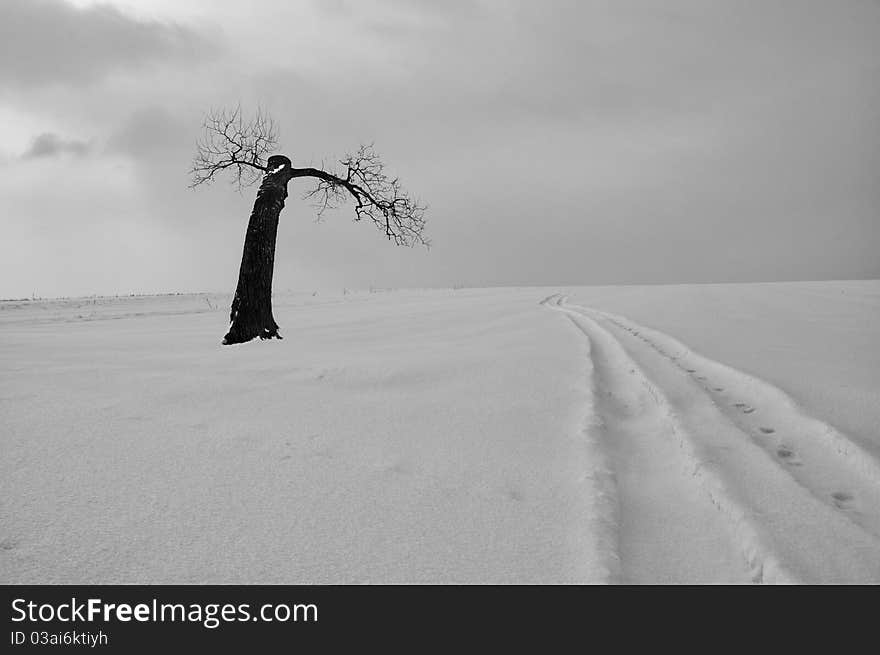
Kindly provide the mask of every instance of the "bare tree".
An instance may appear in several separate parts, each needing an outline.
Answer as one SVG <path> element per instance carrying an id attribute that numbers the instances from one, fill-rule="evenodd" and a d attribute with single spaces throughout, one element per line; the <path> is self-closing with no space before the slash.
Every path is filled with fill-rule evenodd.
<path id="1" fill-rule="evenodd" d="M 382 161 L 370 145 L 359 147 L 356 153 L 340 160 L 340 171 L 311 167 L 295 168 L 288 157 L 271 153 L 276 149 L 278 138 L 275 123 L 266 112 L 259 110 L 253 118 L 244 119 L 240 108 L 214 110 L 206 116 L 191 170 L 192 187 L 212 182 L 222 172 L 229 172 L 240 189 L 262 179 L 247 228 L 238 282 L 231 309 L 229 329 L 223 340 L 224 344 L 242 343 L 258 337 L 262 339 L 281 338 L 272 312 L 271 291 L 278 220 L 286 199 L 288 181 L 297 178 L 314 178 L 316 183 L 304 196 L 316 204 L 319 215 L 350 200 L 354 203 L 355 221 L 368 219 L 395 245 L 430 245 L 424 235 L 426 206 L 414 199 L 401 187 L 398 178 L 389 177 Z"/>

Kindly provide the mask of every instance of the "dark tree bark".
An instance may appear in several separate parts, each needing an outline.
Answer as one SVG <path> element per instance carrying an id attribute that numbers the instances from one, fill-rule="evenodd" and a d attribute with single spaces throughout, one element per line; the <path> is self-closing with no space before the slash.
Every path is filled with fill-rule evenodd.
<path id="1" fill-rule="evenodd" d="M 290 179 L 291 163 L 286 156 L 273 156 L 268 159 L 269 172 L 264 176 L 248 224 L 237 286 L 231 309 L 229 330 L 222 341 L 224 345 L 247 342 L 257 337 L 263 339 L 282 338 L 278 333 L 279 327 L 273 317 L 271 296 L 275 249 L 279 217 L 287 197 L 287 184 Z"/>

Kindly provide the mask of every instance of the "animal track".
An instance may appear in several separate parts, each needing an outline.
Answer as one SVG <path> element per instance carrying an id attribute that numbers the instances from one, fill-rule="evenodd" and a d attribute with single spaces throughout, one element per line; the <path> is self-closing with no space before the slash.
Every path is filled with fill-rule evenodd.
<path id="1" fill-rule="evenodd" d="M 833 500 L 836 507 L 843 509 L 849 508 L 854 497 L 852 493 L 838 491 L 831 494 Z"/>
<path id="2" fill-rule="evenodd" d="M 800 466 L 802 463 L 797 457 L 795 452 L 786 446 L 780 446 L 777 450 L 777 456 L 782 459 L 788 464 L 794 466 Z"/>
<path id="3" fill-rule="evenodd" d="M 288 452 L 282 455 L 277 458 L 278 461 L 283 461 L 288 460 L 292 458 L 292 454 Z M 288 439 L 284 441 L 285 451 L 289 451 L 291 446 L 291 440 Z"/>
<path id="4" fill-rule="evenodd" d="M 766 427 L 759 427 L 760 431 L 765 434 L 773 434 L 775 431 L 775 429 Z"/>
<path id="5" fill-rule="evenodd" d="M 411 467 L 407 464 L 403 462 L 397 462 L 385 467 L 385 470 L 389 473 L 400 475 L 406 475 L 412 472 Z"/>
<path id="6" fill-rule="evenodd" d="M 749 414 L 754 412 L 755 410 L 755 408 L 749 407 L 745 409 L 744 408 L 743 413 Z"/>

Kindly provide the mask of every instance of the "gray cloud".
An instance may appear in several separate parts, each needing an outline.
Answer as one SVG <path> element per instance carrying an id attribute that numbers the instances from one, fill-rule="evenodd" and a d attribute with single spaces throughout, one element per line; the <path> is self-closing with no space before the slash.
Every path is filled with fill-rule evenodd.
<path id="1" fill-rule="evenodd" d="M 107 151 L 139 158 L 144 158 L 154 155 L 162 155 L 182 149 L 188 153 L 193 149 L 192 137 L 181 120 L 167 109 L 159 106 L 141 108 L 128 117 L 118 130 L 113 133 L 107 143 Z"/>
<path id="2" fill-rule="evenodd" d="M 177 222 L 182 211 L 188 214 L 193 224 L 204 214 L 200 213 L 215 199 L 194 193 L 189 187 L 188 169 L 195 147 L 198 124 L 195 118 L 190 121 L 172 112 L 173 108 L 157 105 L 151 105 L 137 110 L 126 117 L 106 141 L 103 154 L 127 159 L 133 167 L 141 191 L 154 211 L 155 223 Z"/>
<path id="3" fill-rule="evenodd" d="M 148 279 L 152 269 L 174 267 L 181 289 L 234 287 L 242 236 L 255 191 L 239 194 L 228 184 L 190 191 L 186 174 L 204 110 L 221 105 L 266 106 L 281 127 L 281 151 L 300 165 L 328 163 L 360 142 L 374 142 L 395 176 L 431 206 L 429 230 L 435 247 L 429 252 L 391 249 L 342 208 L 317 225 L 310 205 L 299 200 L 306 183 L 293 183 L 278 240 L 277 288 L 308 286 L 307 271 L 339 286 L 398 286 L 716 281 L 878 276 L 880 191 L 880 75 L 880 6 L 873 0 L 766 0 L 759 8 L 734 0 L 602 1 L 430 3 L 426 0 L 326 0 L 309 4 L 263 0 L 259 14 L 244 2 L 162 0 L 167 19 L 229 35 L 221 55 L 196 66 L 174 65 L 185 53 L 187 32 L 164 23 L 138 23 L 112 9 L 77 10 L 44 0 L 35 7 L 60 7 L 65 21 L 99 23 L 109 15 L 125 20 L 126 28 L 96 32 L 104 54 L 75 52 L 69 39 L 39 35 L 19 53 L 0 40 L 0 86 L 32 69 L 36 82 L 7 94 L 17 105 L 5 125 L 11 137 L 41 133 L 95 136 L 93 155 L 76 161 L 79 177 L 46 195 L 38 166 L 8 167 L 0 180 L 0 221 L 28 226 L 62 216 L 77 216 L 79 225 L 102 220 L 87 182 L 117 190 L 128 214 L 156 253 L 173 239 L 188 256 L 127 262 L 118 279 Z M 75 278 L 46 256 L 34 274 L 57 277 L 59 290 Z M 0 36 L 11 31 L 5 16 L 27 11 L 22 0 L 0 0 Z M 44 252 L 47 240 L 69 247 L 58 233 L 34 232 L 34 251 Z M 70 58 L 72 70 L 44 71 Z M 69 164 L 60 160 L 40 160 L 45 169 Z M 106 205 L 107 221 L 117 221 L 118 208 Z M 43 64 L 23 60 L 32 48 Z M 129 50 L 128 34 L 144 28 Z M 34 207 L 34 196 L 53 207 Z"/>
<path id="4" fill-rule="evenodd" d="M 79 9 L 58 0 L 4 0 L 0 5 L 0 89 L 3 84 L 19 87 L 31 87 L 57 83 L 67 85 L 80 85 L 92 82 L 111 72 L 142 66 L 151 62 L 173 59 L 199 59 L 213 48 L 202 36 L 178 24 L 136 20 L 108 4 Z"/>
<path id="5" fill-rule="evenodd" d="M 65 139 L 54 133 L 48 132 L 39 135 L 34 139 L 31 145 L 22 155 L 22 159 L 33 159 L 51 157 L 67 154 L 80 157 L 87 155 L 91 150 L 93 145 L 89 142 L 72 139 Z"/>

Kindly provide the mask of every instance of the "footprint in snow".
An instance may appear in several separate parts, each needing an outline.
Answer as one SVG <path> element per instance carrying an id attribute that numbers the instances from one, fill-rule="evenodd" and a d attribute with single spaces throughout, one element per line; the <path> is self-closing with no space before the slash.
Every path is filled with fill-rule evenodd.
<path id="1" fill-rule="evenodd" d="M 723 392 L 724 390 L 724 388 L 722 387 L 714 387 L 714 390 L 717 392 Z"/>
<path id="2" fill-rule="evenodd" d="M 322 448 L 313 451 L 310 453 L 312 457 L 318 458 L 324 460 L 332 460 L 336 459 L 336 455 L 328 448 Z"/>
<path id="3" fill-rule="evenodd" d="M 753 413 L 755 410 L 755 408 L 749 407 L 744 409 L 743 408 L 743 413 L 748 414 Z"/>
<path id="4" fill-rule="evenodd" d="M 775 431 L 775 429 L 766 427 L 759 427 L 760 431 L 764 434 L 773 434 Z"/>
<path id="5" fill-rule="evenodd" d="M 831 494 L 831 496 L 834 502 L 835 506 L 841 509 L 849 509 L 854 498 L 853 494 L 846 492 L 837 491 Z"/>
<path id="6" fill-rule="evenodd" d="M 780 446 L 777 450 L 777 456 L 782 459 L 788 464 L 794 466 L 799 466 L 803 464 L 797 457 L 796 453 L 792 450 L 786 446 Z"/>
<path id="7" fill-rule="evenodd" d="M 386 472 L 397 475 L 407 475 L 412 472 L 411 468 L 407 463 L 403 462 L 396 462 L 392 464 L 384 467 Z"/>
<path id="8" fill-rule="evenodd" d="M 687 368 L 688 369 L 684 369 L 689 373 L 695 373 L 696 371 L 695 369 L 691 369 Z"/>

